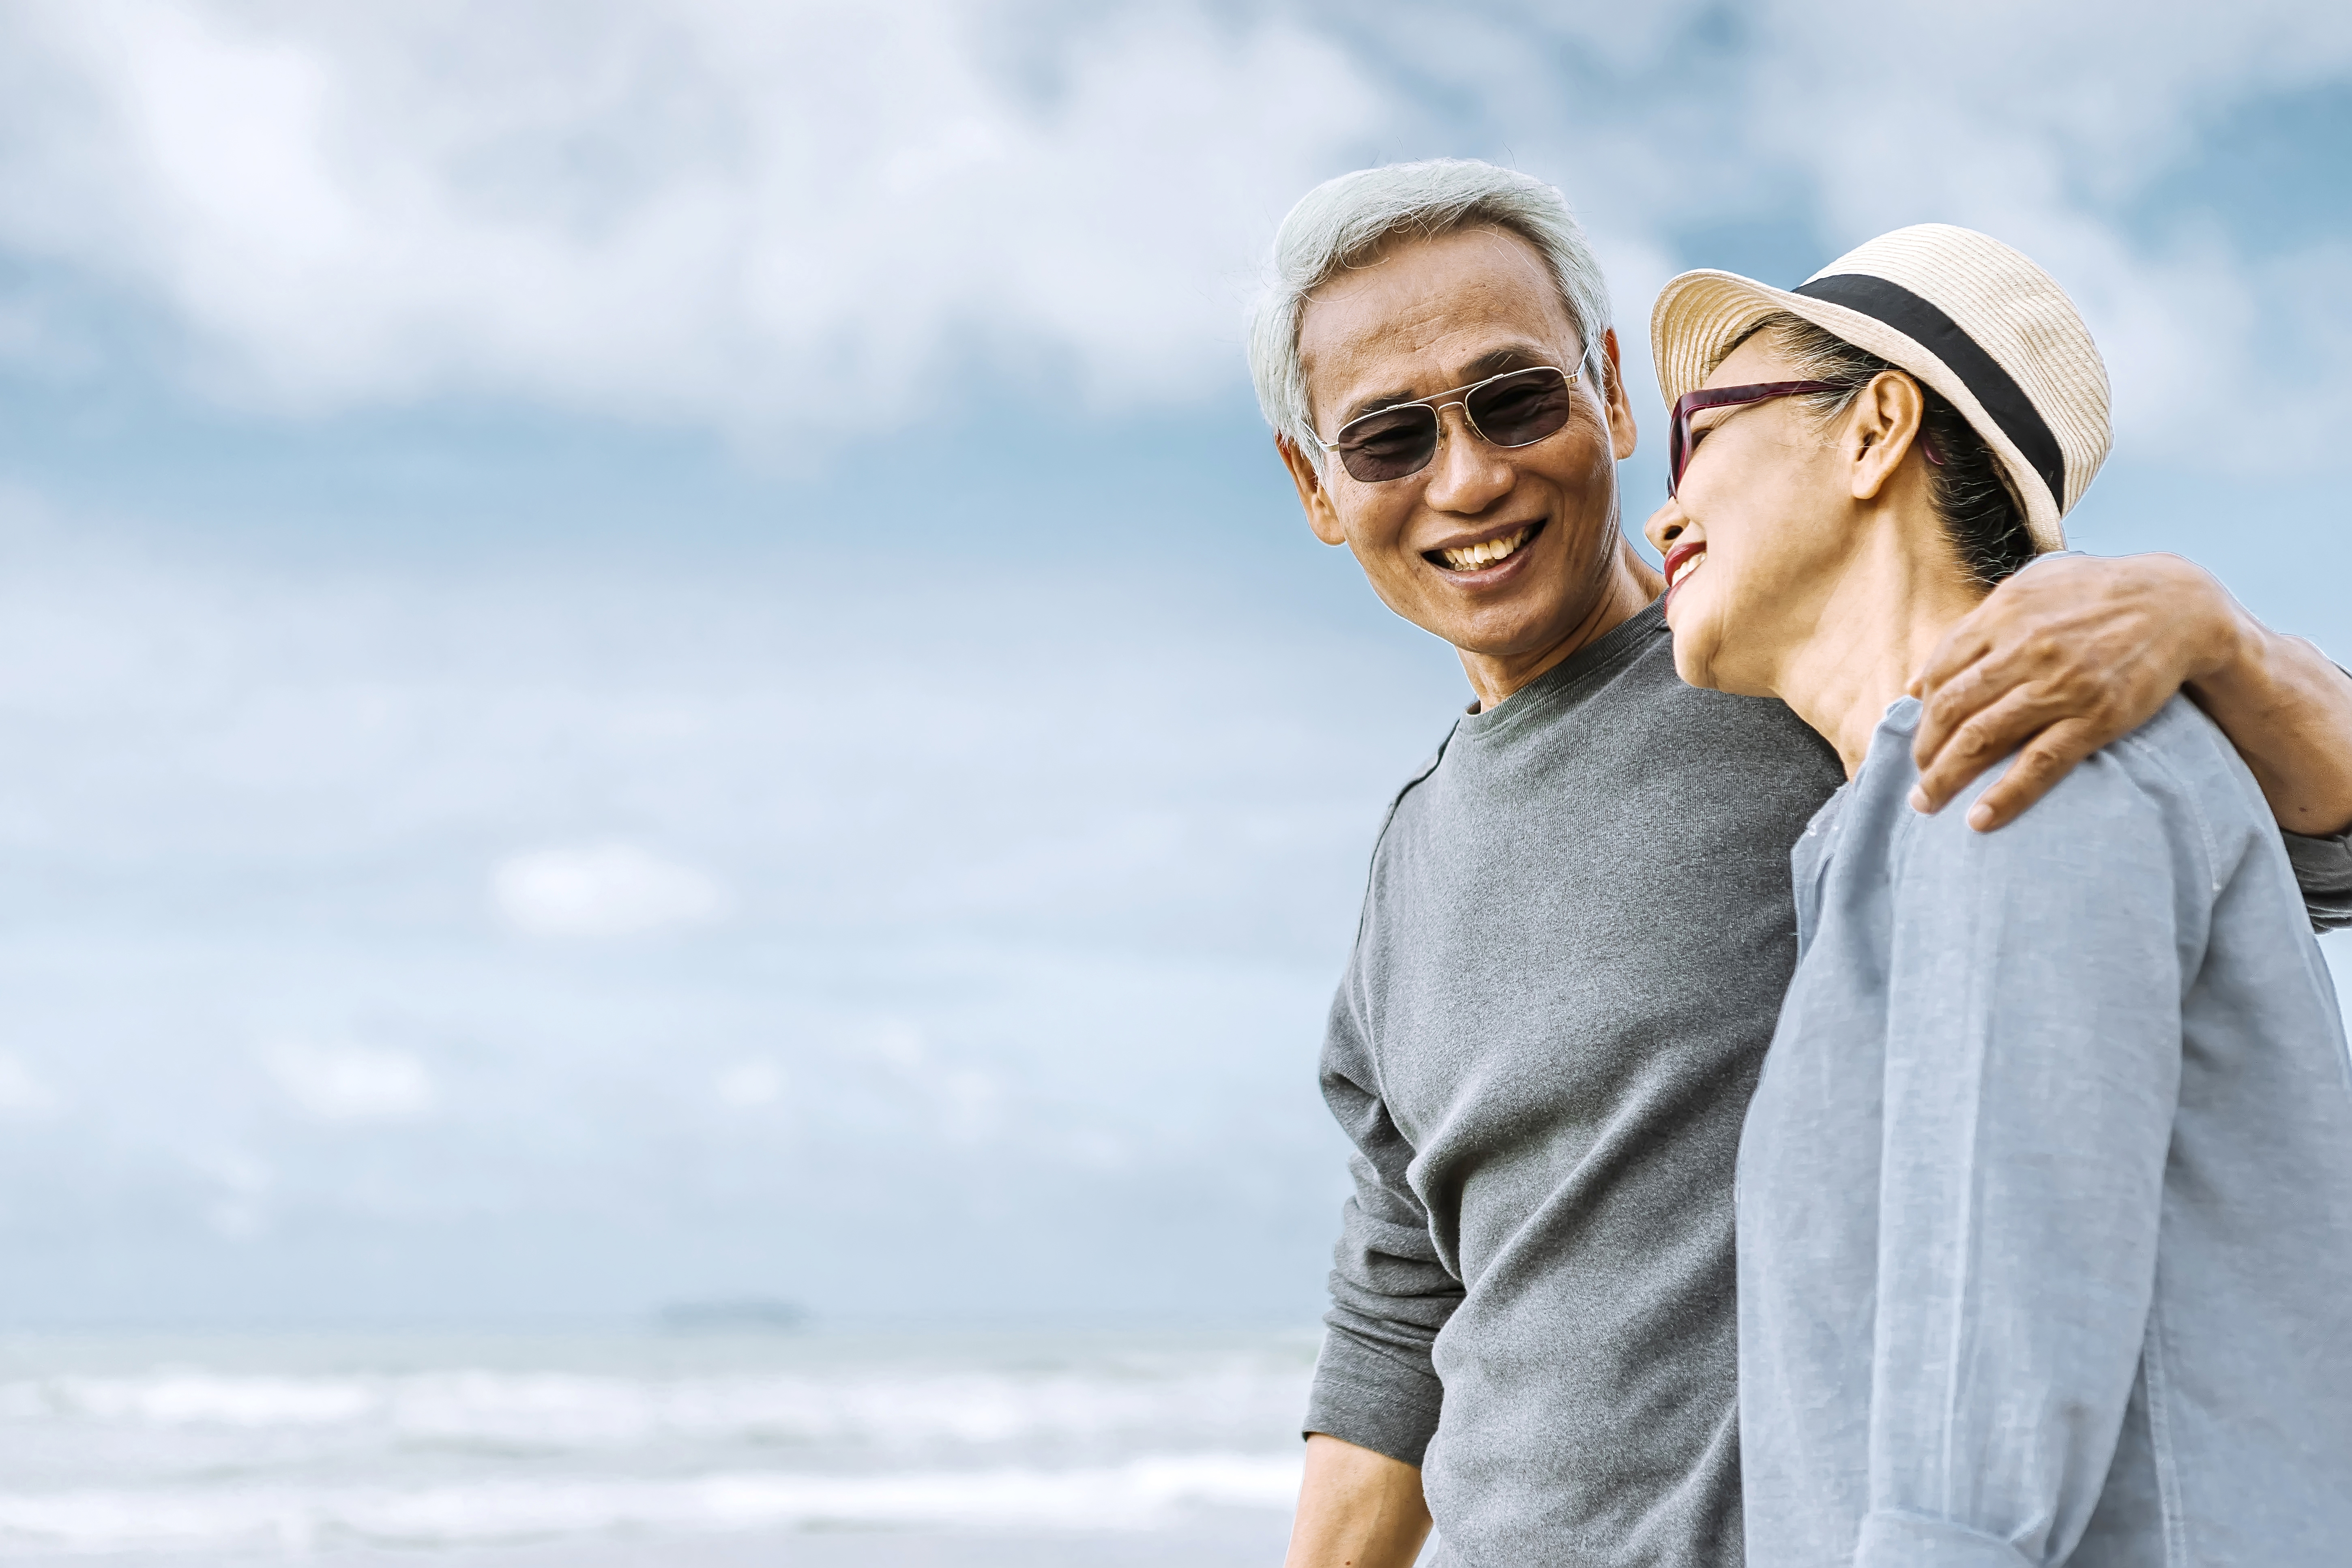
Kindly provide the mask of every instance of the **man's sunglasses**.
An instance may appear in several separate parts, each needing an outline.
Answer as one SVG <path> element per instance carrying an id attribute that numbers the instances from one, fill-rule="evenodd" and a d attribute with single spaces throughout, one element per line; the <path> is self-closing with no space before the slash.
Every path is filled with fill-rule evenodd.
<path id="1" fill-rule="evenodd" d="M 1574 411 L 1571 389 L 1579 375 L 1548 366 L 1506 373 L 1419 400 L 1390 405 L 1347 423 L 1328 446 L 1351 477 L 1362 482 L 1381 482 L 1416 474 L 1433 460 L 1441 438 L 1440 410 L 1459 404 L 1471 430 L 1488 445 L 1504 448 L 1522 447 L 1542 440 L 1564 427 Z"/>

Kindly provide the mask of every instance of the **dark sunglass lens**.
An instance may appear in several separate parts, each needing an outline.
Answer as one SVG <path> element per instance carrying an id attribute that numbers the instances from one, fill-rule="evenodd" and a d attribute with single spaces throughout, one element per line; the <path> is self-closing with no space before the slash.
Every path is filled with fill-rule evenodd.
<path id="1" fill-rule="evenodd" d="M 1570 418 L 1572 408 L 1570 384 L 1560 370 L 1546 368 L 1515 374 L 1481 385 L 1465 399 L 1465 411 L 1484 438 L 1499 447 L 1519 447 L 1538 442 L 1560 429 Z"/>
<path id="2" fill-rule="evenodd" d="M 1424 405 L 1409 405 L 1369 415 L 1344 426 L 1334 445 L 1348 473 L 1361 482 L 1377 482 L 1407 476 L 1428 465 L 1437 445 L 1438 425 L 1433 412 Z"/>

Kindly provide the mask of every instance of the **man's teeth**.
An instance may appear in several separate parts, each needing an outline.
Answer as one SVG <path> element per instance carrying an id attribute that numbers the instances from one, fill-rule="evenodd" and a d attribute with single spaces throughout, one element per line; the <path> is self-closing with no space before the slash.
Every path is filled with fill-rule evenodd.
<path id="1" fill-rule="evenodd" d="M 1668 584 L 1670 589 L 1685 579 L 1701 564 L 1705 558 L 1705 552 L 1701 552 L 1687 558 L 1678 565 Z"/>
<path id="2" fill-rule="evenodd" d="M 1467 571 L 1480 568 L 1507 557 L 1521 546 L 1534 531 L 1531 525 L 1507 536 L 1464 547 L 1441 551 L 1440 557 L 1450 570 Z"/>

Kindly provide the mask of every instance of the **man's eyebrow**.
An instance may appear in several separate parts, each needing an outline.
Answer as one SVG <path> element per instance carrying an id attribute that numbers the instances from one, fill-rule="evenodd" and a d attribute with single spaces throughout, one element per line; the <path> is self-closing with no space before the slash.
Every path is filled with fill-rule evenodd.
<path id="1" fill-rule="evenodd" d="M 1548 351 L 1531 346 L 1514 346 L 1496 349 L 1470 362 L 1464 369 L 1465 383 L 1484 379 L 1514 370 L 1554 363 L 1553 355 Z"/>
<path id="2" fill-rule="evenodd" d="M 1553 364 L 1553 352 L 1530 343 L 1494 348 L 1466 363 L 1460 371 L 1461 380 L 1452 384 L 1459 387 L 1514 370 Z M 1342 416 L 1341 425 L 1388 407 L 1419 401 L 1418 397 L 1407 389 L 1367 396 L 1355 402 Z"/>
<path id="3" fill-rule="evenodd" d="M 1364 416 L 1390 407 L 1410 403 L 1415 400 L 1413 394 L 1409 391 L 1397 391 L 1376 395 L 1360 399 L 1343 413 L 1340 422 L 1342 426 Z"/>

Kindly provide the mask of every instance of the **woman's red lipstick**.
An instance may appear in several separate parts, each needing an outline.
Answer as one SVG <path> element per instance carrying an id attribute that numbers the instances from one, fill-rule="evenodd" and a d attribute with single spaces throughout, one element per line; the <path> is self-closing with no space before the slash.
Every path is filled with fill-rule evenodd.
<path id="1" fill-rule="evenodd" d="M 1675 575 L 1684 563 L 1705 554 L 1706 546 L 1704 541 L 1689 541 L 1675 544 L 1665 555 L 1663 564 L 1663 573 L 1669 585 L 1665 595 L 1665 605 L 1669 605 L 1679 583 Z"/>

